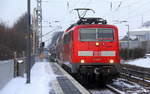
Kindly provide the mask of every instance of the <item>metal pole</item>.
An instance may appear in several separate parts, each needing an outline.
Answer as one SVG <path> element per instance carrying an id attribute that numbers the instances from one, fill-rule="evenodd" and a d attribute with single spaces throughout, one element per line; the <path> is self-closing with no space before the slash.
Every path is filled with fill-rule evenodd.
<path id="1" fill-rule="evenodd" d="M 30 76 L 31 62 L 31 26 L 30 28 L 31 23 L 30 10 L 30 0 L 27 0 L 28 16 L 28 22 L 27 27 L 28 33 L 28 37 L 27 50 L 27 56 L 28 54 L 27 58 L 28 56 L 27 65 L 27 78 L 26 83 L 29 84 L 30 82 Z"/>
<path id="2" fill-rule="evenodd" d="M 126 25 L 128 29 L 128 35 L 127 33 L 128 37 L 128 44 L 127 55 L 127 59 L 129 59 L 129 53 L 130 55 L 129 51 L 130 47 L 129 41 L 130 43 L 130 37 L 129 28 L 130 30 L 129 25 Z"/>
<path id="3" fill-rule="evenodd" d="M 41 52 L 41 46 L 40 46 L 42 42 L 42 1 L 41 0 L 37 0 L 37 18 L 38 28 L 39 40 L 39 44 L 40 54 Z"/>
<path id="4" fill-rule="evenodd" d="M 16 65 L 17 61 L 17 54 L 18 53 L 14 52 L 14 77 L 17 77 L 17 69 L 16 67 L 17 63 Z"/>

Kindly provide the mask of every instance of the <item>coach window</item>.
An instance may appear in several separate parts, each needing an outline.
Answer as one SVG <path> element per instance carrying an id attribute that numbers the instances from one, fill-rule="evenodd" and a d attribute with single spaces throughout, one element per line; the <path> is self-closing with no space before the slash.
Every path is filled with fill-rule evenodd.
<path id="1" fill-rule="evenodd" d="M 61 43 L 62 40 L 61 37 L 58 39 L 58 43 Z"/>
<path id="2" fill-rule="evenodd" d="M 73 31 L 68 32 L 70 33 L 70 38 L 73 42 Z"/>
<path id="3" fill-rule="evenodd" d="M 70 42 L 70 38 L 71 34 L 70 32 L 68 33 L 64 36 L 64 44 L 68 44 Z"/>

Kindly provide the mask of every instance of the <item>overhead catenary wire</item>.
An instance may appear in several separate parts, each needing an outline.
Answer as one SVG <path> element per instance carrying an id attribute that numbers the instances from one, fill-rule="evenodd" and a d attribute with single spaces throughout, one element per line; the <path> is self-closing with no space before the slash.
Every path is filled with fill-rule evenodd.
<path id="1" fill-rule="evenodd" d="M 144 10 L 142 8 L 146 6 L 147 5 L 149 5 L 150 1 L 146 2 L 142 3 L 144 4 L 139 3 L 141 4 L 132 10 L 129 11 L 131 12 L 135 12 L 140 10 L 138 9 L 140 9 Z"/>
<path id="2" fill-rule="evenodd" d="M 115 9 L 115 11 L 112 11 L 113 13 L 119 11 L 121 9 L 122 11 L 122 8 L 130 7 L 134 8 L 132 7 L 137 6 L 138 3 L 140 5 L 134 10 L 131 12 L 140 11 L 136 9 L 139 9 L 137 8 L 143 7 L 143 5 L 146 3 L 143 4 L 141 5 L 140 1 L 139 3 L 140 0 L 133 2 L 130 4 L 126 3 L 128 4 L 124 6 L 124 2 L 123 0 L 121 6 L 119 3 L 118 8 Z M 149 2 L 145 2 L 148 4 L 149 4 Z M 126 2 L 126 1 L 125 0 L 125 2 Z M 110 3 L 111 3 L 111 2 L 110 1 Z M 131 5 L 132 5 L 132 6 L 131 7 Z M 130 9 L 130 11 L 131 11 L 131 10 Z"/>
<path id="3" fill-rule="evenodd" d="M 143 18 L 144 16 L 148 15 L 146 13 L 150 11 L 150 9 L 148 9 L 144 11 L 143 10 L 142 6 L 143 8 L 143 4 L 145 4 L 149 2 L 150 1 L 146 2 L 139 6 L 140 8 L 139 11 L 136 7 L 137 11 L 136 12 L 130 11 L 132 10 L 128 11 L 128 15 L 127 20 L 129 21 L 133 21 L 131 22 L 136 21 L 134 22 L 139 21 L 139 19 L 140 17 L 141 19 L 140 20 L 142 21 L 143 21 Z M 141 17 L 142 15 L 143 16 L 142 19 Z M 121 15 L 120 17 L 122 17 Z M 144 22 L 140 22 L 142 23 Z M 142 7 L 140 7 L 140 6 L 141 6 Z M 147 20 L 148 20 L 148 19 L 147 18 Z"/>
<path id="4" fill-rule="evenodd" d="M 128 15 L 127 18 L 128 20 L 134 18 L 135 19 L 136 17 L 134 17 L 139 15 L 140 16 L 142 14 L 143 15 L 144 14 L 145 16 L 146 14 L 144 14 L 144 13 L 149 11 L 149 9 L 145 11 L 143 11 L 143 8 L 142 7 L 144 7 L 149 4 L 150 1 L 147 2 L 145 2 L 141 4 L 140 2 L 138 2 L 140 0 L 137 1 L 132 3 L 132 4 L 138 3 L 138 6 L 136 5 L 137 8 L 136 9 L 134 8 L 134 10 L 128 9 L 128 14 L 127 14 Z M 123 5 L 120 7 L 121 9 L 119 9 L 119 11 L 115 11 L 115 13 L 113 12 L 111 14 L 119 16 L 116 13 L 122 11 L 122 9 L 124 6 Z M 133 9 L 133 6 L 136 6 L 134 5 L 132 6 Z M 120 16 L 121 18 L 122 16 Z M 141 11 L 139 12 L 139 11 Z M 140 9 L 140 10 L 139 10 Z M 119 13 L 120 14 L 120 13 Z M 143 13 L 143 14 L 142 13 Z M 134 14 L 134 15 L 133 15 Z M 124 16 L 124 15 L 123 15 Z"/>
<path id="5" fill-rule="evenodd" d="M 116 9 L 115 10 L 115 11 L 119 10 L 120 6 L 121 8 L 122 3 L 121 0 L 120 2 Z"/>
<path id="6" fill-rule="evenodd" d="M 145 2 L 142 4 L 140 2 L 135 2 L 135 3 L 139 3 L 140 5 L 139 5 L 135 8 L 135 7 L 133 7 L 133 6 L 135 6 L 135 5 L 132 5 L 132 8 L 134 8 L 132 11 L 131 7 L 130 7 L 130 10 L 127 10 L 132 13 L 135 13 L 140 10 L 139 9 L 141 10 L 141 9 L 143 10 L 142 7 L 146 6 L 148 4 L 150 3 L 150 1 L 147 2 Z M 122 9 L 124 6 L 122 6 Z M 127 5 L 126 7 L 128 7 Z M 130 6 L 130 5 L 129 6 Z"/>
<path id="7" fill-rule="evenodd" d="M 148 10 L 140 12 L 141 13 L 136 13 L 136 14 L 129 16 L 129 18 L 135 18 L 135 16 L 138 16 L 138 14 L 141 14 L 144 16 L 145 15 L 147 14 L 143 14 L 142 13 L 149 12 L 150 10 L 149 8 Z M 139 15 L 140 17 L 141 15 Z"/>
<path id="8" fill-rule="evenodd" d="M 125 5 L 123 5 L 119 8 L 124 8 L 132 6 L 130 7 L 132 7 L 138 4 L 138 3 L 141 4 L 138 2 L 142 0 L 138 0 L 138 1 L 133 2 L 129 4 L 127 3 L 127 5 L 123 6 Z M 122 1 L 122 4 L 124 4 L 124 2 L 128 2 L 127 1 L 127 0 L 126 1 Z"/>
<path id="9" fill-rule="evenodd" d="M 84 8 L 85 6 L 85 8 L 89 6 L 93 0 L 90 0 L 85 4 Z"/>
<path id="10" fill-rule="evenodd" d="M 79 4 L 81 9 L 81 7 L 85 7 L 84 8 L 86 7 L 90 4 L 92 0 L 87 1 L 83 3 L 84 2 L 81 2 L 85 0 L 76 0 L 76 2 L 71 6 L 69 7 L 72 9 L 76 8 Z M 73 2 L 70 1 L 70 3 L 73 3 Z M 70 4 L 70 5 L 71 5 L 72 4 Z M 85 5 L 84 6 L 84 4 L 85 4 Z"/>
<path id="11" fill-rule="evenodd" d="M 43 37 L 50 34 L 54 32 L 58 32 L 58 30 L 55 30 L 59 28 L 56 28 L 50 31 L 45 34 L 44 34 L 40 37 Z"/>
<path id="12" fill-rule="evenodd" d="M 143 15 L 144 13 L 144 17 L 146 15 L 143 10 L 144 10 L 145 10 L 144 8 L 142 11 L 142 8 L 148 5 L 149 3 L 149 1 L 145 1 L 141 3 L 140 0 L 131 1 L 127 0 L 123 1 L 125 0 L 117 0 L 117 2 L 113 0 L 115 2 L 117 3 L 114 8 L 112 12 L 111 11 L 107 12 L 107 15 L 105 16 L 113 14 L 116 19 L 117 18 L 122 18 L 123 16 L 126 16 L 121 13 L 122 10 L 129 11 L 126 15 L 127 16 L 125 17 L 123 18 L 130 19 L 135 18 L 136 15 L 140 15 L 139 16 L 142 14 Z M 88 6 L 93 3 L 91 0 L 84 1 L 88 3 L 85 3 L 81 2 L 84 0 L 65 0 L 69 2 L 69 8 L 72 9 L 74 7 L 76 7 L 80 5 L 83 6 L 87 7 Z M 109 5 L 112 1 L 110 0 L 102 0 L 104 1 L 98 0 L 94 0 L 93 1 L 94 1 L 94 3 L 99 2 L 105 2 L 106 4 L 108 3 Z M 131 9 L 129 10 L 125 7 L 129 7 Z M 146 9 L 148 11 L 149 10 L 148 8 Z M 121 4 L 118 2 L 122 2 Z M 119 17 L 115 17 L 116 15 Z M 126 17 L 128 16 L 128 18 L 126 18 Z M 120 12 L 120 14 L 119 13 L 117 12 Z M 105 15 L 104 13 L 103 15 Z M 119 16 L 117 15 L 119 14 Z"/>
<path id="13" fill-rule="evenodd" d="M 77 2 L 72 6 L 75 7 L 81 2 L 81 1 L 82 0 L 77 0 Z"/>

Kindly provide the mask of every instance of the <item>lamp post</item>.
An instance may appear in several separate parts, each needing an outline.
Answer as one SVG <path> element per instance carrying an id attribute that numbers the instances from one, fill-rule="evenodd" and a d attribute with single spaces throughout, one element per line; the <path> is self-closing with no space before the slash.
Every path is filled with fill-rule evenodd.
<path id="1" fill-rule="evenodd" d="M 28 20 L 27 29 L 28 35 L 27 48 L 27 58 L 28 56 L 27 65 L 27 78 L 26 83 L 29 84 L 30 82 L 30 76 L 31 62 L 31 22 L 30 9 L 30 0 L 27 0 L 27 4 L 28 16 Z"/>

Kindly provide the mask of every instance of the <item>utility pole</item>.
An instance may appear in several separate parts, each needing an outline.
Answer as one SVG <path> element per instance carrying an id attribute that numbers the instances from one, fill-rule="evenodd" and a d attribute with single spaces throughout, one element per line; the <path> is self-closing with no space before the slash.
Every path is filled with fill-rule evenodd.
<path id="1" fill-rule="evenodd" d="M 30 0 L 27 0 L 27 4 L 28 16 L 28 20 L 27 29 L 28 35 L 27 48 L 27 58 L 28 56 L 27 65 L 27 78 L 26 83 L 29 84 L 30 82 L 30 76 L 31 62 L 31 22 L 30 9 Z"/>
<path id="2" fill-rule="evenodd" d="M 142 16 L 142 27 L 143 25 L 143 14 Z"/>
<path id="3" fill-rule="evenodd" d="M 129 59 L 129 57 L 130 51 L 129 53 L 130 45 L 130 35 L 129 31 L 130 29 L 129 25 L 126 25 L 127 27 L 128 32 L 127 30 L 128 41 L 128 45 L 127 54 L 127 59 Z"/>

